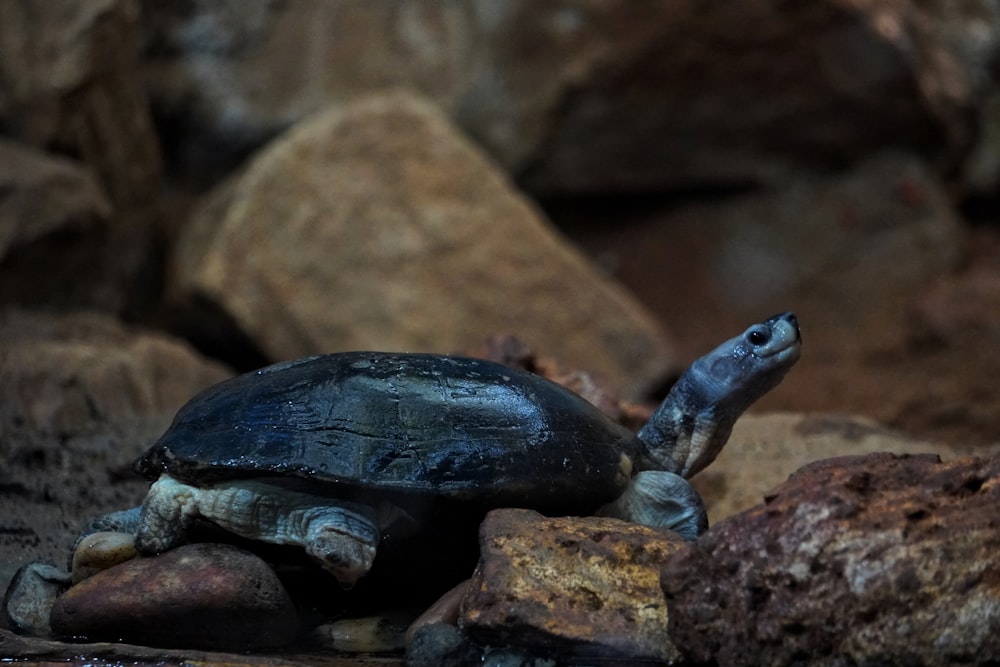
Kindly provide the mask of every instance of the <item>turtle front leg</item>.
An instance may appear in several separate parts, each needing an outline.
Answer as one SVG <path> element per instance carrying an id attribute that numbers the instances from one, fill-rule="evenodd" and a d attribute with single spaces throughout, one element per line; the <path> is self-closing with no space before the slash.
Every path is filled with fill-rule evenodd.
<path id="1" fill-rule="evenodd" d="M 694 540 L 708 528 L 707 514 L 702 498 L 686 479 L 674 473 L 652 470 L 638 473 L 620 497 L 598 510 L 597 514 L 621 519 L 634 523 L 660 528 L 669 528 L 689 540 Z"/>
<path id="2" fill-rule="evenodd" d="M 179 482 L 165 475 L 152 484 L 142 504 L 135 533 L 135 546 L 138 551 L 149 554 L 159 554 L 178 546 L 184 541 L 187 531 L 197 514 L 198 489 Z"/>

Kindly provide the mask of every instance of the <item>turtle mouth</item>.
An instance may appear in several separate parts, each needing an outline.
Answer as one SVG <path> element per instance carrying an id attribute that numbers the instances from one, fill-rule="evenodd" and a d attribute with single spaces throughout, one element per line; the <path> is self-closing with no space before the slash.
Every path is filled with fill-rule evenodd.
<path id="1" fill-rule="evenodd" d="M 771 358 L 781 363 L 797 360 L 801 349 L 801 335 L 796 316 L 789 311 L 775 316 L 758 325 L 760 331 L 767 339 L 756 346 L 755 352 L 759 358 Z M 753 343 L 755 329 L 751 329 L 747 336 Z"/>

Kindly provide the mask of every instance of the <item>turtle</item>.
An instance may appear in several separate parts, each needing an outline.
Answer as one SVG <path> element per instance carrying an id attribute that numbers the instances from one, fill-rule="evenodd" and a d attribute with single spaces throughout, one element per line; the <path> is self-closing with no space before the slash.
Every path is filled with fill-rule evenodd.
<path id="1" fill-rule="evenodd" d="M 137 461 L 134 468 L 153 483 L 140 507 L 101 518 L 95 525 L 134 528 L 136 549 L 143 554 L 162 553 L 183 543 L 194 521 L 203 520 L 250 540 L 300 547 L 348 589 L 369 572 L 380 550 L 471 529 L 493 508 L 522 507 L 553 515 L 603 515 L 674 530 L 692 540 L 708 528 L 703 500 L 687 480 L 714 460 L 743 410 L 779 383 L 800 356 L 801 337 L 796 316 L 788 311 L 762 321 L 693 362 L 638 433 L 618 424 L 577 394 L 536 374 L 480 359 L 446 355 L 379 352 L 332 353 L 280 363 L 229 379 L 196 395 L 180 409 L 166 432 Z"/>

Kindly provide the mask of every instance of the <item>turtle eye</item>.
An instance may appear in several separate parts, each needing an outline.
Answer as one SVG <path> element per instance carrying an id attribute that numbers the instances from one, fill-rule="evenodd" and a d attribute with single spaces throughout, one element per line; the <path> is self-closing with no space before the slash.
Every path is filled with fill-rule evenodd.
<path id="1" fill-rule="evenodd" d="M 769 331 L 762 329 L 754 329 L 747 333 L 747 338 L 750 343 L 755 346 L 765 345 L 770 339 L 770 335 Z"/>

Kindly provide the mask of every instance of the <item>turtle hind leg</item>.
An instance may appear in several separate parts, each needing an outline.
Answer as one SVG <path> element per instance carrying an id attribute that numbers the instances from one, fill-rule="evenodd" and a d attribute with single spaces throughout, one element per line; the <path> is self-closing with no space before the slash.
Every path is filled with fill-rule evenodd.
<path id="1" fill-rule="evenodd" d="M 657 528 L 669 528 L 689 540 L 694 540 L 708 528 L 707 514 L 702 498 L 686 479 L 674 473 L 663 471 L 650 470 L 637 473 L 619 498 L 598 510 L 598 515 L 612 517 Z"/>

